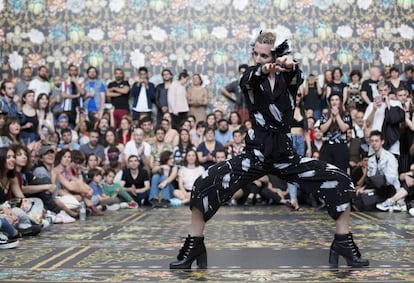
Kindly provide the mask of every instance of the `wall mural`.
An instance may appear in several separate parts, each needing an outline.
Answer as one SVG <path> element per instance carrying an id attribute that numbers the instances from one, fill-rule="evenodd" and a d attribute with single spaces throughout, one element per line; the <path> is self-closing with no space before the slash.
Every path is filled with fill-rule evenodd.
<path id="1" fill-rule="evenodd" d="M 28 65 L 34 68 L 44 64 L 48 65 L 51 75 L 65 75 L 68 64 L 72 63 L 81 66 L 82 73 L 90 65 L 96 66 L 104 79 L 111 80 L 114 68 L 123 67 L 127 78 L 131 78 L 140 66 L 147 65 L 155 81 L 160 80 L 159 72 L 164 68 L 169 68 L 176 74 L 184 68 L 193 73 L 197 72 L 202 75 L 211 96 L 211 108 L 221 107 L 225 110 L 228 105 L 218 90 L 236 77 L 238 64 L 250 62 L 249 40 L 261 29 L 277 29 L 280 34 L 291 39 L 294 55 L 300 62 L 305 73 L 316 72 L 321 74 L 325 69 L 340 65 L 347 73 L 354 67 L 364 70 L 373 65 L 398 65 L 402 68 L 407 64 L 412 64 L 414 60 L 413 0 L 205 0 L 42 0 L 0 0 L 0 61 L 3 78 L 19 76 L 23 67 Z"/>

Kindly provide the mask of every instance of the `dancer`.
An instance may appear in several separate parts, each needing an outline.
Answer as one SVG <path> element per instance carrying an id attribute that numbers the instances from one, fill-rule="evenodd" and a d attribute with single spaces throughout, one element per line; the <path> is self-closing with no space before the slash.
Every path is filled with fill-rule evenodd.
<path id="1" fill-rule="evenodd" d="M 325 199 L 328 212 L 335 221 L 336 225 L 336 233 L 330 249 L 329 262 L 331 266 L 338 266 L 338 256 L 343 256 L 349 266 L 358 267 L 370 265 L 368 260 L 362 258 L 349 229 L 350 203 L 355 191 L 354 186 L 348 175 L 335 166 L 309 158 L 301 158 L 293 152 L 292 143 L 288 135 L 293 117 L 294 103 L 297 90 L 301 82 L 301 72 L 297 67 L 297 63 L 289 57 L 290 49 L 287 41 L 280 41 L 273 32 L 260 32 L 254 42 L 252 56 L 255 65 L 248 68 L 241 79 L 240 84 L 246 99 L 252 125 L 245 138 L 246 144 L 245 153 L 210 167 L 205 173 L 196 180 L 192 193 L 190 204 L 192 211 L 190 232 L 175 261 L 169 264 L 171 269 L 190 269 L 193 262 L 197 261 L 198 268 L 207 268 L 207 256 L 203 233 L 206 223 L 217 211 L 222 204 L 227 202 L 238 189 L 266 174 L 274 174 L 287 181 L 297 184 L 298 188 Z"/>

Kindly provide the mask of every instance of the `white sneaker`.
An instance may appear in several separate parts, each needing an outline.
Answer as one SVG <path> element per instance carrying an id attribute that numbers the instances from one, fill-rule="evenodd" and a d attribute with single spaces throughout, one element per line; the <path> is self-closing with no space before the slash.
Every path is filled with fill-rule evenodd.
<path id="1" fill-rule="evenodd" d="M 129 206 L 127 202 L 121 202 L 120 205 L 121 210 L 122 209 L 129 208 Z"/>
<path id="2" fill-rule="evenodd" d="M 111 205 L 107 205 L 107 210 L 111 211 L 115 211 L 119 210 L 121 206 L 119 205 L 121 204 L 115 203 Z"/>
<path id="3" fill-rule="evenodd" d="M 41 224 L 43 229 L 48 227 L 50 226 L 52 222 L 50 222 L 50 219 L 45 218 L 47 219 L 42 219 L 42 223 Z"/>
<path id="4" fill-rule="evenodd" d="M 407 210 L 407 208 L 406 204 L 399 204 L 397 203 L 393 205 L 393 210 L 396 211 L 406 212 Z"/>
<path id="5" fill-rule="evenodd" d="M 410 208 L 409 210 L 409 214 L 414 217 L 414 208 Z"/>
<path id="6" fill-rule="evenodd" d="M 393 204 L 389 204 L 388 199 L 381 203 L 378 203 L 376 204 L 376 208 L 382 211 L 387 211 L 391 210 L 392 211 L 394 210 L 394 206 Z"/>
<path id="7" fill-rule="evenodd" d="M 71 223 L 76 222 L 76 219 L 67 214 L 66 212 L 62 210 L 60 213 L 61 214 L 63 214 L 63 223 Z"/>

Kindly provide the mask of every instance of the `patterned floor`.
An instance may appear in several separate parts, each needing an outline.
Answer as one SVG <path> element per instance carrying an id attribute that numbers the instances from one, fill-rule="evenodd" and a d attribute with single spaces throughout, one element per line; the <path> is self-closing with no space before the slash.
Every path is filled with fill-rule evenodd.
<path id="1" fill-rule="evenodd" d="M 0 282 L 156 282 L 160 281 L 177 282 L 201 281 L 216 282 L 346 282 L 414 282 L 414 219 L 404 213 L 352 213 L 352 230 L 364 256 L 371 260 L 370 268 L 354 269 L 341 266 L 337 269 L 328 268 L 328 254 L 334 231 L 334 226 L 326 213 L 307 208 L 302 212 L 292 212 L 286 207 L 244 207 L 223 207 L 208 225 L 205 236 L 208 253 L 209 269 L 204 271 L 169 271 L 168 264 L 174 259 L 181 244 L 181 237 L 186 235 L 190 212 L 187 207 L 164 209 L 149 209 L 127 210 L 109 213 L 102 217 L 91 217 L 86 222 L 63 225 L 54 225 L 36 237 L 26 238 L 22 240 L 17 250 L 0 250 Z"/>

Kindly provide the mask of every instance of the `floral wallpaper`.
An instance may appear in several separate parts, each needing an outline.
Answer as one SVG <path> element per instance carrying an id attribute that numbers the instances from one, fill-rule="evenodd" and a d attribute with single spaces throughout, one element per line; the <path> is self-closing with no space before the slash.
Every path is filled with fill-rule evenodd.
<path id="1" fill-rule="evenodd" d="M 68 64 L 73 63 L 80 66 L 83 72 L 90 65 L 96 66 L 105 80 L 111 80 L 114 68 L 123 67 L 127 78 L 132 77 L 139 67 L 144 65 L 148 67 L 156 82 L 160 80 L 159 72 L 164 68 L 169 68 L 176 74 L 184 68 L 202 75 L 211 96 L 211 106 L 225 109 L 228 105 L 218 90 L 236 77 L 238 64 L 250 62 L 249 40 L 261 29 L 276 29 L 280 35 L 290 38 L 294 56 L 300 63 L 305 73 L 322 71 L 333 66 L 340 66 L 347 72 L 354 68 L 365 70 L 372 65 L 389 65 L 396 64 L 402 67 L 414 62 L 414 40 L 413 16 L 414 0 L 206 0 L 15 0 L 0 0 L 0 56 L 1 78 L 18 77 L 23 67 L 28 65 L 34 68 L 44 64 L 48 65 L 51 74 L 65 75 Z"/>

